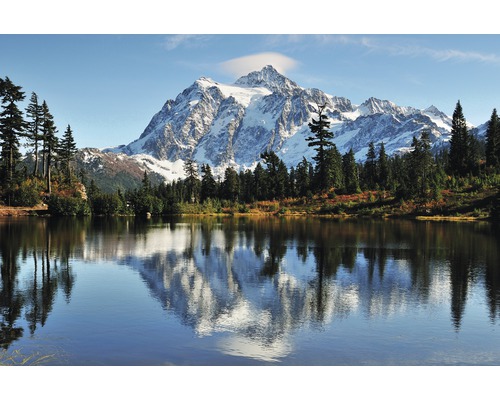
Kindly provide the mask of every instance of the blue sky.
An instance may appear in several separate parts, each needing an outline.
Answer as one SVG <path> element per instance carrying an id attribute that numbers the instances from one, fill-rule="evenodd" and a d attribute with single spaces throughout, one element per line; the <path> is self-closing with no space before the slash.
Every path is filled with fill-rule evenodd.
<path id="1" fill-rule="evenodd" d="M 182 33 L 187 27 L 177 28 L 181 34 L 164 34 L 150 33 L 142 24 L 145 34 L 115 32 L 74 34 L 71 29 L 51 35 L 40 34 L 41 28 L 19 35 L 17 29 L 8 29 L 0 34 L 0 76 L 7 76 L 25 90 L 28 99 L 32 91 L 47 102 L 54 116 L 61 135 L 67 124 L 72 125 L 78 147 L 103 147 L 125 144 L 139 137 L 151 118 L 168 99 L 173 99 L 202 75 L 224 83 L 234 82 L 238 77 L 270 63 L 301 86 L 318 88 L 332 95 L 347 97 L 355 104 L 360 104 L 371 96 L 392 101 L 399 105 L 426 108 L 432 104 L 451 116 L 457 100 L 461 101 L 466 119 L 475 126 L 487 121 L 493 109 L 500 107 L 500 35 L 454 34 L 351 34 L 347 28 L 345 34 L 259 34 L 212 32 L 206 25 L 190 30 L 196 34 Z"/>

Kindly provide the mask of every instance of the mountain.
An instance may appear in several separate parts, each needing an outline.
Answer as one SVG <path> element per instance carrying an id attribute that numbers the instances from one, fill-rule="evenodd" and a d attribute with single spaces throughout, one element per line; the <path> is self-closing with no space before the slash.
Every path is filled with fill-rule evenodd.
<path id="1" fill-rule="evenodd" d="M 207 163 L 211 165 L 215 173 L 221 174 L 226 167 L 251 168 L 260 160 L 260 154 L 267 150 L 274 150 L 289 167 L 294 166 L 304 157 L 310 160 L 315 153 L 305 140 L 310 134 L 308 124 L 316 115 L 317 105 L 326 105 L 325 111 L 331 122 L 330 130 L 334 133 L 334 142 L 342 154 L 353 149 L 358 160 L 364 160 L 371 140 L 377 145 L 384 142 L 387 153 L 391 154 L 409 150 L 414 135 L 419 136 L 424 129 L 429 130 L 433 147 L 437 149 L 446 145 L 450 138 L 451 118 L 433 106 L 421 110 L 411 107 L 399 106 L 390 101 L 370 98 L 360 105 L 355 105 L 347 98 L 333 96 L 318 89 L 303 88 L 277 71 L 270 65 L 260 69 L 240 78 L 233 84 L 224 84 L 205 77 L 198 79 L 173 100 L 167 100 L 159 112 L 155 114 L 139 138 L 127 145 L 104 149 L 103 153 L 111 157 L 120 157 L 134 163 L 142 168 L 160 175 L 170 180 L 183 176 L 183 159 L 192 158 L 200 164 Z M 100 152 L 93 151 L 97 158 Z"/>

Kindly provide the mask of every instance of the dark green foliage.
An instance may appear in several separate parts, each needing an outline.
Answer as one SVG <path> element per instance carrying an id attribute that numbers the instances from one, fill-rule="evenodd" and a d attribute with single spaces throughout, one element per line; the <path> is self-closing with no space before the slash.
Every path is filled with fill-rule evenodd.
<path id="1" fill-rule="evenodd" d="M 222 198 L 227 200 L 236 201 L 238 200 L 239 196 L 240 185 L 239 176 L 235 169 L 231 167 L 225 169 L 224 180 L 222 184 Z"/>
<path id="2" fill-rule="evenodd" d="M 262 166 L 260 162 L 255 166 L 254 173 L 253 172 L 254 178 L 255 199 L 259 200 L 263 200 L 268 198 L 267 187 L 267 173 Z"/>
<path id="3" fill-rule="evenodd" d="M 494 109 L 491 116 L 486 133 L 486 165 L 494 168 L 498 168 L 500 164 L 500 120 L 497 114 L 496 108 Z"/>
<path id="4" fill-rule="evenodd" d="M 385 151 L 385 146 L 383 141 L 380 146 L 378 159 L 377 164 L 377 183 L 380 189 L 384 190 L 388 188 L 389 183 L 391 180 L 389 164 L 387 155 Z"/>
<path id="5" fill-rule="evenodd" d="M 344 186 L 346 193 L 351 194 L 356 193 L 360 191 L 358 169 L 352 148 L 351 150 L 343 156 L 342 160 L 344 179 Z"/>
<path id="6" fill-rule="evenodd" d="M 332 187 L 336 189 L 342 188 L 343 184 L 342 158 L 342 157 L 334 143 L 333 145 L 326 150 L 326 162 L 327 176 L 327 180 L 325 188 L 328 188 Z"/>
<path id="7" fill-rule="evenodd" d="M 202 202 L 210 198 L 213 199 L 217 197 L 217 184 L 214 178 L 212 173 L 211 168 L 208 164 L 204 164 L 201 168 L 202 176 L 201 185 L 200 198 Z"/>
<path id="8" fill-rule="evenodd" d="M 266 184 L 268 196 L 271 199 L 281 199 L 287 196 L 289 182 L 289 178 L 287 169 L 283 161 L 279 159 L 275 152 L 271 151 L 267 151 L 261 154 L 261 156 L 267 166 L 267 172 L 266 176 L 267 180 Z"/>
<path id="9" fill-rule="evenodd" d="M 309 123 L 309 127 L 313 136 L 307 137 L 305 141 L 309 141 L 308 146 L 316 148 L 316 156 L 312 158 L 316 161 L 316 180 L 315 185 L 318 190 L 323 191 L 328 190 L 330 182 L 329 175 L 329 170 L 327 162 L 327 149 L 333 146 L 332 138 L 333 140 L 333 133 L 329 131 L 330 123 L 327 116 L 323 114 L 326 104 L 321 106 L 319 104 L 317 109 L 318 116 L 317 120 L 313 118 L 311 123 Z"/>
<path id="10" fill-rule="evenodd" d="M 58 139 L 56 135 L 57 131 L 54 122 L 53 117 L 49 110 L 47 103 L 44 101 L 42 105 L 42 126 L 43 148 L 43 174 L 46 179 L 47 185 L 47 192 L 51 195 L 51 175 L 55 154 L 58 148 Z"/>
<path id="11" fill-rule="evenodd" d="M 66 197 L 55 195 L 51 195 L 47 201 L 48 209 L 50 214 L 56 216 L 85 216 L 91 214 L 91 210 L 87 201 L 81 198 L 73 197 Z"/>
<path id="12" fill-rule="evenodd" d="M 100 193 L 92 198 L 91 204 L 92 214 L 95 215 L 106 215 L 106 216 L 127 214 L 125 202 L 121 197 L 119 193 L 112 194 Z"/>
<path id="13" fill-rule="evenodd" d="M 17 186 L 13 191 L 11 195 L 11 206 L 21 206 L 32 207 L 40 203 L 41 201 L 40 193 L 42 189 L 40 186 L 38 181 L 33 179 L 26 179 Z"/>
<path id="14" fill-rule="evenodd" d="M 464 176 L 470 173 L 477 173 L 478 163 L 478 154 L 479 150 L 476 138 L 469 132 L 460 102 L 459 100 L 453 114 L 449 156 L 449 164 L 448 168 L 451 175 Z"/>
<path id="15" fill-rule="evenodd" d="M 306 196 L 307 192 L 311 189 L 311 181 L 309 173 L 310 164 L 304 156 L 302 161 L 298 164 L 295 171 L 296 183 L 296 189 L 298 196 Z"/>
<path id="16" fill-rule="evenodd" d="M 38 170 L 39 164 L 38 160 L 39 150 L 39 143 L 43 138 L 41 134 L 41 130 L 43 114 L 42 106 L 39 103 L 37 94 L 33 92 L 28 106 L 26 109 L 26 114 L 29 119 L 27 123 L 27 129 L 25 134 L 27 138 L 29 146 L 33 146 L 34 165 L 33 172 L 34 177 L 38 175 Z"/>
<path id="17" fill-rule="evenodd" d="M 57 151 L 59 160 L 61 164 L 61 168 L 64 173 L 66 182 L 71 183 L 73 176 L 73 170 L 72 168 L 75 154 L 77 153 L 77 149 L 76 145 L 70 125 L 68 125 L 59 144 Z"/>
<path id="18" fill-rule="evenodd" d="M 16 166 L 20 159 L 21 155 L 19 151 L 19 140 L 25 131 L 25 124 L 22 111 L 18 108 L 17 103 L 25 99 L 24 92 L 21 91 L 21 87 L 16 85 L 6 76 L 5 80 L 0 79 L 0 93 L 2 108 L 0 115 L 0 144 L 1 148 L 0 157 L 0 176 L 8 185 L 12 185 L 14 182 Z"/>
<path id="19" fill-rule="evenodd" d="M 374 143 L 370 141 L 368 151 L 366 155 L 366 159 L 363 170 L 364 182 L 365 186 L 368 190 L 372 190 L 376 189 L 377 183 L 379 181 L 377 167 L 377 158 Z"/>
<path id="20" fill-rule="evenodd" d="M 185 160 L 184 167 L 184 171 L 186 175 L 185 184 L 186 184 L 188 200 L 189 202 L 194 203 L 199 200 L 199 192 L 200 192 L 198 176 L 198 167 L 193 159 L 189 158 L 190 159 Z"/>

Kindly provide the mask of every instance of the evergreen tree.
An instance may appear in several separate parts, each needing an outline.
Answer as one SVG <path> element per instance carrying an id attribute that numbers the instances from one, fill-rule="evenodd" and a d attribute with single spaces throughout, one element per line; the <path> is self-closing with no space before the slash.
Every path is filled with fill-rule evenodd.
<path id="1" fill-rule="evenodd" d="M 377 168 L 378 184 L 381 189 L 385 190 L 389 187 L 390 177 L 390 171 L 388 159 L 387 155 L 385 151 L 385 146 L 383 141 L 380 146 L 379 154 L 377 164 Z"/>
<path id="2" fill-rule="evenodd" d="M 262 166 L 260 162 L 258 162 L 254 170 L 253 175 L 254 179 L 255 197 L 258 200 L 263 200 L 267 198 L 267 176 L 266 171 Z"/>
<path id="3" fill-rule="evenodd" d="M 202 202 L 208 199 L 213 199 L 217 197 L 217 184 L 214 178 L 212 173 L 211 168 L 208 164 L 203 164 L 201 168 L 202 176 L 201 184 L 201 188 L 200 197 Z"/>
<path id="4" fill-rule="evenodd" d="M 430 139 L 430 133 L 426 130 L 422 132 L 420 140 L 414 137 L 413 136 L 412 149 L 408 158 L 409 162 L 409 166 L 408 170 L 410 183 L 411 194 L 414 196 L 426 197 L 430 188 L 434 173 L 433 156 L 432 158 Z"/>
<path id="5" fill-rule="evenodd" d="M 61 164 L 62 169 L 65 173 L 65 177 L 67 182 L 71 182 L 73 173 L 71 167 L 74 157 L 77 152 L 77 148 L 70 125 L 68 125 L 59 144 L 58 153 Z"/>
<path id="6" fill-rule="evenodd" d="M 38 175 L 39 162 L 38 161 L 39 149 L 38 147 L 39 143 L 42 139 L 41 132 L 43 116 L 43 112 L 42 105 L 39 104 L 37 94 L 33 92 L 31 96 L 30 101 L 26 109 L 26 114 L 29 119 L 27 123 L 27 130 L 26 134 L 28 141 L 33 147 L 34 162 L 34 166 L 33 175 L 36 176 Z"/>
<path id="7" fill-rule="evenodd" d="M 311 187 L 310 188 L 311 183 L 309 174 L 309 170 L 310 164 L 304 156 L 302 161 L 298 164 L 295 171 L 296 181 L 296 188 L 298 196 L 306 196 Z"/>
<path id="8" fill-rule="evenodd" d="M 450 143 L 449 162 L 449 170 L 452 175 L 464 176 L 470 171 L 471 163 L 471 148 L 470 150 L 471 141 L 460 101 L 458 101 L 452 117 L 452 126 Z"/>
<path id="9" fill-rule="evenodd" d="M 499 166 L 500 158 L 500 120 L 497 114 L 497 110 L 494 108 L 491 117 L 488 123 L 486 134 L 486 166 L 497 168 Z"/>
<path id="10" fill-rule="evenodd" d="M 226 200 L 237 201 L 239 196 L 240 185 L 239 178 L 238 174 L 235 169 L 231 167 L 227 167 L 224 176 L 224 180 L 222 184 L 222 188 L 223 196 Z"/>
<path id="11" fill-rule="evenodd" d="M 359 181 L 358 170 L 352 147 L 349 152 L 344 155 L 342 160 L 343 162 L 343 171 L 345 183 L 344 186 L 347 193 L 351 194 L 356 193 L 360 191 Z"/>
<path id="12" fill-rule="evenodd" d="M 287 192 L 288 182 L 289 178 L 287 169 L 283 161 L 279 159 L 275 152 L 271 151 L 267 151 L 261 154 L 261 156 L 267 166 L 267 185 L 269 198 L 273 199 L 284 198 Z"/>
<path id="13" fill-rule="evenodd" d="M 16 104 L 25 98 L 24 92 L 21 91 L 21 87 L 16 85 L 6 76 L 5 80 L 0 79 L 0 93 L 2 108 L 0 115 L 0 144 L 1 148 L 0 159 L 0 176 L 3 176 L 8 186 L 13 185 L 16 166 L 21 156 L 19 149 L 19 140 L 25 131 L 25 122 L 23 118 L 23 114 Z"/>
<path id="14" fill-rule="evenodd" d="M 364 172 L 363 176 L 365 185 L 368 190 L 375 190 L 378 180 L 377 168 L 377 164 L 375 146 L 373 142 L 370 141 L 368 151 L 366 155 L 366 160 L 364 164 Z"/>
<path id="15" fill-rule="evenodd" d="M 198 198 L 198 191 L 199 193 L 198 187 L 199 183 L 198 176 L 198 169 L 197 165 L 193 159 L 189 158 L 184 162 L 184 171 L 186 175 L 185 181 L 188 193 L 188 200 L 191 202 L 196 202 Z"/>
<path id="16" fill-rule="evenodd" d="M 43 148 L 44 174 L 47 184 L 47 191 L 50 195 L 51 191 L 51 172 L 53 164 L 54 157 L 57 149 L 58 149 L 58 139 L 56 135 L 57 131 L 54 122 L 53 117 L 49 110 L 47 103 L 44 101 L 42 105 L 42 126 Z"/>
<path id="17" fill-rule="evenodd" d="M 310 130 L 313 136 L 307 137 L 305 141 L 309 141 L 308 146 L 316 148 L 316 154 L 313 158 L 316 162 L 316 186 L 318 190 L 324 191 L 328 189 L 330 183 L 328 167 L 327 149 L 333 146 L 331 140 L 333 137 L 333 133 L 329 131 L 330 123 L 327 117 L 324 113 L 324 111 L 326 104 L 319 106 L 318 104 L 318 117 L 317 121 L 314 117 L 309 125 Z"/>
<path id="18" fill-rule="evenodd" d="M 331 187 L 338 188 L 342 188 L 343 182 L 342 161 L 342 157 L 335 144 L 332 144 L 332 146 L 326 150 L 326 160 L 328 175 L 328 181 L 326 185 L 327 188 Z"/>

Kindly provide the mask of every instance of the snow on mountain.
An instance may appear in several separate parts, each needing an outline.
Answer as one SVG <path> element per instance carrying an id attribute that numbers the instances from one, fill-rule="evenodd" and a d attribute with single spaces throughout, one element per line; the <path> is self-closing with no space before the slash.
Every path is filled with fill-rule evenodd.
<path id="1" fill-rule="evenodd" d="M 294 166 L 304 157 L 310 160 L 315 153 L 305 140 L 310 134 L 308 124 L 316 115 L 317 105 L 326 105 L 325 111 L 331 123 L 330 129 L 334 134 L 334 142 L 342 154 L 353 148 L 358 161 L 365 158 L 369 143 L 373 141 L 377 145 L 383 142 L 388 154 L 405 151 L 411 146 L 413 136 L 419 136 L 424 129 L 430 130 L 432 145 L 438 148 L 449 140 L 452 119 L 432 105 L 423 111 L 412 107 L 401 107 L 388 100 L 382 100 L 371 97 L 359 106 L 353 104 L 348 99 L 327 94 L 318 89 L 303 88 L 279 73 L 271 65 L 238 79 L 234 84 L 223 84 L 204 77 L 197 80 L 173 100 L 168 100 L 159 112 L 154 116 L 139 138 L 127 145 L 104 150 L 105 152 L 124 153 L 134 158 L 145 167 L 171 180 L 183 176 L 182 166 L 185 159 L 192 158 L 200 164 L 209 163 L 215 172 L 221 174 L 226 167 L 251 168 L 260 160 L 260 154 L 267 150 L 274 150 L 289 167 Z"/>

